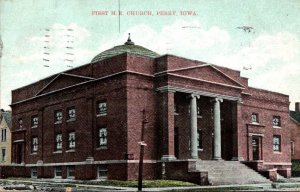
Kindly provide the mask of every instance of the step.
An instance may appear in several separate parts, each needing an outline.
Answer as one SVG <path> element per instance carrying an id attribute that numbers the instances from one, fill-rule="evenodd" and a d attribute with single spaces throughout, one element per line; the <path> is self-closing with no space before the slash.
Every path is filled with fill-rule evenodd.
<path id="1" fill-rule="evenodd" d="M 196 169 L 202 171 L 204 170 L 208 172 L 208 178 L 210 182 L 212 185 L 229 184 L 247 184 L 266 183 L 270 183 L 270 180 L 269 180 L 261 175 L 257 172 L 251 169 L 245 165 L 237 161 L 204 161 L 202 160 L 197 162 Z"/>

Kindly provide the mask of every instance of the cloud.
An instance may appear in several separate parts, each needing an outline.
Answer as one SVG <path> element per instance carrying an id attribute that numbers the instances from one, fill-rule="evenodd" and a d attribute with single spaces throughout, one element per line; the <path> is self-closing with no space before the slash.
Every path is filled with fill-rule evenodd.
<path id="1" fill-rule="evenodd" d="M 299 55 L 300 49 L 300 42 L 298 37 L 294 34 L 287 32 L 280 32 L 275 34 L 261 35 L 255 38 L 249 45 L 230 55 L 217 55 L 213 62 L 217 64 L 240 70 L 244 67 L 253 69 L 246 71 L 242 71 L 243 76 L 249 77 L 249 85 L 252 86 L 269 90 L 287 94 L 290 95 L 290 100 L 293 102 L 300 101 L 299 75 L 300 73 L 300 59 Z"/>
<path id="2" fill-rule="evenodd" d="M 250 45 L 245 47 L 234 53 L 230 55 L 221 55 L 217 56 L 214 62 L 219 64 L 241 70 L 244 66 L 251 67 L 256 69 L 260 69 L 266 66 L 273 67 L 271 62 L 275 61 L 283 63 L 287 63 L 287 64 L 295 59 L 299 52 L 299 40 L 296 35 L 286 32 L 281 32 L 273 35 L 263 35 L 259 36 L 250 43 Z"/>
<path id="3" fill-rule="evenodd" d="M 188 21 L 182 20 L 178 20 L 173 23 L 169 25 L 164 26 L 160 31 L 156 31 L 148 25 L 144 24 L 137 25 L 130 28 L 122 35 L 119 37 L 114 36 L 100 43 L 99 50 L 105 50 L 114 46 L 122 44 L 126 41 L 129 33 L 131 33 L 131 39 L 138 45 L 142 45 L 142 46 L 161 54 L 169 53 L 191 58 L 201 58 L 201 51 L 206 51 L 214 48 L 223 46 L 230 42 L 230 36 L 228 32 L 216 26 L 206 29 L 202 26 L 198 20 Z"/>
<path id="4" fill-rule="evenodd" d="M 77 54 L 81 54 L 83 52 L 90 55 L 88 49 L 84 48 L 86 40 L 91 36 L 90 32 L 86 29 L 77 25 L 78 24 L 73 23 L 66 25 L 55 23 L 49 28 L 44 30 L 38 35 L 27 38 L 27 42 L 31 45 L 31 49 L 27 51 L 23 54 L 13 58 L 16 63 L 27 63 L 36 62 L 43 63 L 47 65 L 51 65 L 68 64 L 68 65 L 81 64 L 84 60 Z"/>
<path id="5" fill-rule="evenodd" d="M 3 62 L 5 66 L 2 70 L 2 78 L 3 92 L 1 93 L 2 97 L 2 106 L 6 106 L 10 103 L 10 90 L 26 85 L 55 73 L 57 73 L 89 62 L 93 55 L 95 55 L 95 51 L 89 49 L 85 43 L 91 35 L 88 30 L 74 23 L 66 25 L 56 23 L 34 36 L 28 37 L 19 42 L 19 46 L 12 48 L 7 47 L 8 53 L 3 58 Z M 8 93 L 9 97 L 6 97 Z"/>
<path id="6" fill-rule="evenodd" d="M 24 70 L 31 70 L 35 72 L 28 74 L 29 72 L 17 74 L 20 76 L 18 79 L 8 78 L 7 81 L 12 82 L 19 87 L 30 81 L 35 81 L 35 79 L 28 78 L 26 81 L 22 81 L 22 77 L 34 76 L 39 79 L 67 69 L 67 65 L 79 66 L 88 63 L 97 54 L 114 46 L 123 44 L 128 39 L 128 33 L 131 33 L 131 39 L 138 45 L 140 45 L 162 54 L 168 53 L 189 58 L 208 62 L 242 71 L 242 75 L 249 78 L 249 85 L 260 88 L 285 93 L 290 95 L 291 101 L 300 101 L 300 92 L 299 87 L 300 81 L 298 77 L 300 73 L 300 65 L 299 61 L 300 43 L 297 35 L 287 32 L 281 32 L 274 34 L 259 34 L 246 45 L 243 47 L 235 47 L 238 41 L 233 34 L 232 37 L 228 31 L 217 26 L 213 26 L 206 28 L 197 20 L 188 21 L 178 20 L 158 30 L 154 29 L 148 25 L 144 24 L 137 25 L 130 28 L 121 35 L 110 34 L 109 37 L 101 39 L 92 43 L 101 45 L 96 49 L 90 49 L 86 43 L 91 34 L 88 30 L 74 23 L 69 25 L 55 24 L 50 28 L 49 33 L 45 31 L 39 35 L 28 38 L 27 40 L 30 45 L 30 49 L 21 51 L 22 54 L 13 58 L 13 63 L 20 64 L 24 64 Z M 48 57 L 44 53 L 45 40 L 49 40 L 50 56 Z M 42 59 L 46 57 L 49 58 L 50 62 L 43 62 Z M 67 44 L 73 46 L 72 50 L 66 49 Z M 253 68 L 247 71 L 243 70 L 244 66 Z M 51 66 L 48 69 L 42 66 L 46 63 Z M 68 44 L 70 40 L 71 35 L 74 41 L 72 44 Z M 70 63 L 64 59 L 74 60 Z M 66 54 L 69 50 L 73 55 Z M 68 31 L 68 29 L 73 29 L 73 31 Z M 9 73 L 14 74 L 11 70 Z M 45 37 L 46 33 L 49 37 Z"/>

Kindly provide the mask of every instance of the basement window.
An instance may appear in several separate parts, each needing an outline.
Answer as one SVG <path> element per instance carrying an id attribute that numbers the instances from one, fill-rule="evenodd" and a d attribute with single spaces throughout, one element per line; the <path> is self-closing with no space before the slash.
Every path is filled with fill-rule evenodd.
<path id="1" fill-rule="evenodd" d="M 62 178 L 62 167 L 60 166 L 56 167 L 55 166 L 54 173 L 54 177 L 57 178 Z"/>
<path id="2" fill-rule="evenodd" d="M 97 178 L 101 180 L 107 180 L 107 174 L 108 172 L 107 165 L 103 165 L 105 164 L 101 165 L 98 165 L 97 170 Z"/>
<path id="3" fill-rule="evenodd" d="M 37 167 L 32 167 L 31 170 L 31 178 L 37 178 Z"/>
<path id="4" fill-rule="evenodd" d="M 67 169 L 67 177 L 72 179 L 75 178 L 75 166 L 68 166 Z"/>

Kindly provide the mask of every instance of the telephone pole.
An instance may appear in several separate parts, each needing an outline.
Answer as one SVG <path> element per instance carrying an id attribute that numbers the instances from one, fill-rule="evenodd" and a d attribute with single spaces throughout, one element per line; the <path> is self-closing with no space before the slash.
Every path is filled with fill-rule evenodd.
<path id="1" fill-rule="evenodd" d="M 138 192 L 142 192 L 142 188 L 143 172 L 143 165 L 144 151 L 144 147 L 147 145 L 144 140 L 144 133 L 146 125 L 148 122 L 148 120 L 146 118 L 146 112 L 144 108 L 143 110 L 143 118 L 142 122 L 141 137 L 141 141 L 139 142 L 140 146 L 140 152 L 139 167 L 138 184 Z"/>
<path id="2" fill-rule="evenodd" d="M 1 13 L 0 15 L 0 108 L 2 107 L 1 104 L 2 104 L 1 101 L 1 97 L 2 91 L 1 93 L 2 88 L 1 83 L 2 85 L 2 78 L 1 80 L 2 74 L 2 62 L 1 64 L 2 56 L 2 52 L 4 45 L 3 47 L 3 42 L 1 36 Z"/>

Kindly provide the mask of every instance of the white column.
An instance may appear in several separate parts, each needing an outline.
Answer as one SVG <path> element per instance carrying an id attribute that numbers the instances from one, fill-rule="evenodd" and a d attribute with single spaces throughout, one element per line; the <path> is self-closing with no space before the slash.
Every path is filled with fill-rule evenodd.
<path id="1" fill-rule="evenodd" d="M 190 117 L 191 122 L 190 137 L 190 141 L 191 141 L 190 145 L 191 151 L 191 158 L 194 159 L 198 159 L 198 155 L 197 140 L 197 98 L 201 98 L 200 97 L 199 95 L 191 94 L 190 97 L 190 113 L 191 119 Z"/>
<path id="2" fill-rule="evenodd" d="M 216 160 L 220 160 L 221 158 L 221 123 L 220 106 L 220 102 L 224 101 L 223 100 L 219 98 L 215 98 L 214 101 L 214 155 L 213 159 Z"/>

